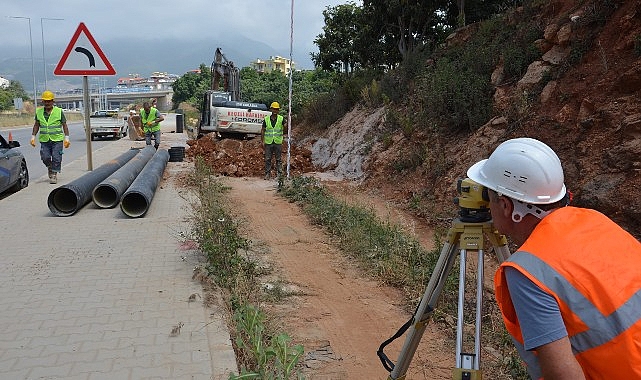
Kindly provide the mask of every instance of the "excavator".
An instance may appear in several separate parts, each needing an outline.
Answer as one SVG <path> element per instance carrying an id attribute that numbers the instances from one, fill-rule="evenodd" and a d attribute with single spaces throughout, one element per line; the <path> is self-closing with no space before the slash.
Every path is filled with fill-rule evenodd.
<path id="1" fill-rule="evenodd" d="M 197 131 L 198 139 L 208 133 L 215 133 L 216 138 L 233 137 L 251 137 L 260 134 L 264 117 L 271 114 L 265 104 L 240 101 L 240 72 L 233 62 L 227 59 L 220 48 L 217 48 L 211 66 L 212 82 L 209 90 L 204 93 L 202 103 L 200 122 Z"/>

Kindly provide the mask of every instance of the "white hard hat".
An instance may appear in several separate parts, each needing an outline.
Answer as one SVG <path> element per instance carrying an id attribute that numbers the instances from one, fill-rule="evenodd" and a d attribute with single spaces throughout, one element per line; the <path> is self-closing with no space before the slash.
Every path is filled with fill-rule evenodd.
<path id="1" fill-rule="evenodd" d="M 508 197 L 530 204 L 550 204 L 561 200 L 566 194 L 563 170 L 559 158 L 551 148 L 542 142 L 531 138 L 517 138 L 506 141 L 499 145 L 489 158 L 478 162 L 468 169 L 467 176 L 474 181 Z"/>

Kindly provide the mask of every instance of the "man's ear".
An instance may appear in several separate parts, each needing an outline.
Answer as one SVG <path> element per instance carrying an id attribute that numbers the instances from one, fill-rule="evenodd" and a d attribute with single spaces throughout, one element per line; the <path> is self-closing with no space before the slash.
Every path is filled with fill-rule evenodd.
<path id="1" fill-rule="evenodd" d="M 502 197 L 499 197 L 499 201 L 500 209 L 504 217 L 511 219 L 512 213 L 514 209 L 513 201 L 511 199 L 504 196 L 500 196 Z"/>

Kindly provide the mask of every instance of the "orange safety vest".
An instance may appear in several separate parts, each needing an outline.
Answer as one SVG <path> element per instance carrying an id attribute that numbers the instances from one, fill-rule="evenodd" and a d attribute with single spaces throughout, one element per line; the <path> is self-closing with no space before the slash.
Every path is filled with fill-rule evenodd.
<path id="1" fill-rule="evenodd" d="M 641 379 L 641 243 L 604 215 L 594 210 L 571 207 L 564 207 L 553 212 L 542 220 L 519 250 L 501 265 L 495 276 L 496 296 L 507 330 L 521 346 L 523 341 L 519 322 L 512 304 L 503 269 L 508 266 L 518 270 L 543 290 L 555 298 L 559 306 L 573 351 L 587 379 Z M 529 366 L 539 365 L 534 356 L 525 359 Z M 529 367 L 530 373 L 540 373 L 540 369 Z"/>

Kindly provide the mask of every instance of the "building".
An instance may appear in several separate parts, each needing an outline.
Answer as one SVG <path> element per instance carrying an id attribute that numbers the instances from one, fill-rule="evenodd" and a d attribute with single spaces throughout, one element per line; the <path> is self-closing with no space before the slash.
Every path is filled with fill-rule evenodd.
<path id="1" fill-rule="evenodd" d="M 154 72 L 147 78 L 139 76 L 139 74 L 131 74 L 127 77 L 119 78 L 117 82 L 117 88 L 136 88 L 147 87 L 156 90 L 165 90 L 170 89 L 172 84 L 178 79 L 178 76 L 174 74 L 169 74 L 165 72 Z"/>
<path id="2" fill-rule="evenodd" d="M 0 88 L 5 88 L 9 87 L 10 83 L 10 81 L 0 76 Z"/>
<path id="3" fill-rule="evenodd" d="M 258 58 L 254 61 L 250 62 L 250 67 L 254 69 L 260 73 L 268 73 L 274 71 L 279 71 L 287 75 L 290 71 L 295 69 L 295 62 L 289 60 L 289 59 L 279 56 L 272 56 L 268 59 L 264 60 Z"/>

